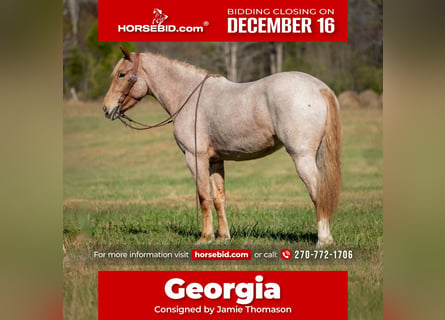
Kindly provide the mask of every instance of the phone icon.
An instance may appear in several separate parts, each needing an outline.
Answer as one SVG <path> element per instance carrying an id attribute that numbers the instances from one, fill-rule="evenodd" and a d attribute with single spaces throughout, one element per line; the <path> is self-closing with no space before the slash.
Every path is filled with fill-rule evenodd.
<path id="1" fill-rule="evenodd" d="M 282 259 L 286 260 L 290 260 L 292 256 L 292 252 L 288 249 L 284 249 L 281 251 L 281 255 Z"/>

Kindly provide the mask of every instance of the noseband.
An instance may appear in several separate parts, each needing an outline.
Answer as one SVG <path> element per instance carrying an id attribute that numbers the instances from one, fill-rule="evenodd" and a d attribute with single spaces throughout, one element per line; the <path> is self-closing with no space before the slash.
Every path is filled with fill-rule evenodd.
<path id="1" fill-rule="evenodd" d="M 133 67 L 132 72 L 130 75 L 128 79 L 128 84 L 126 88 L 120 97 L 117 106 L 113 108 L 109 115 L 108 111 L 106 106 L 103 107 L 104 112 L 106 116 L 110 118 L 112 120 L 114 120 L 122 115 L 121 109 L 122 105 L 126 98 L 129 94 L 132 88 L 138 80 L 137 76 L 137 72 L 139 61 L 139 53 L 136 53 L 135 61 Z"/>

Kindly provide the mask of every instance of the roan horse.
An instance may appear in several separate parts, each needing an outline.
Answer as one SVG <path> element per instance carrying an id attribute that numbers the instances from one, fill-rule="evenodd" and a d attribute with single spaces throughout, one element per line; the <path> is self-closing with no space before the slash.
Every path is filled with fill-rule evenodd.
<path id="1" fill-rule="evenodd" d="M 210 243 L 215 237 L 212 216 L 212 203 L 217 211 L 218 223 L 218 241 L 231 239 L 225 211 L 224 160 L 250 160 L 269 155 L 283 146 L 294 161 L 298 174 L 306 186 L 316 209 L 318 232 L 317 248 L 333 243 L 330 227 L 330 221 L 337 206 L 342 181 L 340 164 L 341 142 L 341 127 L 339 119 L 339 104 L 335 95 L 326 84 L 307 74 L 299 72 L 276 73 L 256 81 L 245 83 L 234 83 L 219 75 L 208 75 L 205 71 L 183 63 L 150 53 L 131 53 L 121 47 L 124 56 L 117 64 L 114 70 L 112 83 L 105 97 L 103 109 L 106 117 L 112 120 L 127 116 L 123 113 L 132 107 L 146 95 L 153 95 L 173 120 L 174 136 L 179 147 L 185 155 L 186 162 L 195 180 L 203 219 L 203 230 L 198 243 Z"/>

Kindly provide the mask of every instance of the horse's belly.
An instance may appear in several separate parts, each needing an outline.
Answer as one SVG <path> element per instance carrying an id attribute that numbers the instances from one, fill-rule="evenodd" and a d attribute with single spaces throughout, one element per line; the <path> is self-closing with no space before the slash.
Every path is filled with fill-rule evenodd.
<path id="1" fill-rule="evenodd" d="M 220 159 L 225 160 L 230 160 L 239 161 L 250 160 L 260 158 L 268 155 L 278 150 L 283 146 L 281 142 L 275 137 L 277 136 L 273 136 L 267 139 L 258 140 L 246 139 L 234 139 L 230 141 L 226 141 L 222 144 L 214 144 L 213 148 L 215 156 Z"/>
<path id="2" fill-rule="evenodd" d="M 275 134 L 273 123 L 268 110 L 266 102 L 261 94 L 246 94 L 238 96 L 239 100 L 235 101 L 234 99 L 226 105 L 222 105 L 213 112 L 209 122 L 209 137 L 216 154 L 223 160 L 232 160 L 239 161 L 260 158 L 270 154 L 279 149 L 282 145 Z"/>

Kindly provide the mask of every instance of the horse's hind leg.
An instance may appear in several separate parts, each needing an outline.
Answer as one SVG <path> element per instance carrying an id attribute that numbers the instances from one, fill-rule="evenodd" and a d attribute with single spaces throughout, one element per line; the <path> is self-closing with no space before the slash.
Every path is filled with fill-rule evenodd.
<path id="1" fill-rule="evenodd" d="M 198 194 L 202 213 L 203 227 L 201 237 L 198 242 L 198 244 L 203 244 L 212 242 L 214 239 L 214 233 L 212 213 L 212 199 L 210 187 L 209 162 L 208 158 L 200 156 L 199 155 L 197 159 L 198 163 L 198 174 L 196 174 L 195 157 L 192 153 L 186 153 L 186 162 L 194 178 L 197 183 Z"/>
<path id="2" fill-rule="evenodd" d="M 225 209 L 225 197 L 224 174 L 224 164 L 223 160 L 218 162 L 214 162 L 210 164 L 211 180 L 212 187 L 213 193 L 213 201 L 215 208 L 217 212 L 218 222 L 218 235 L 217 240 L 218 242 L 223 241 L 230 239 L 230 232 L 228 226 Z"/>
<path id="3" fill-rule="evenodd" d="M 330 230 L 329 216 L 317 204 L 317 179 L 319 174 L 316 162 L 316 151 L 303 150 L 296 153 L 290 153 L 294 161 L 298 173 L 300 177 L 305 184 L 309 192 L 311 198 L 315 206 L 317 215 L 318 237 L 317 247 L 321 247 L 333 243 L 333 239 Z"/>

